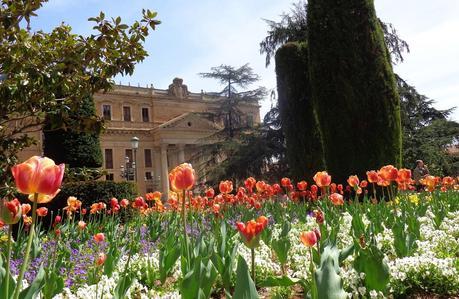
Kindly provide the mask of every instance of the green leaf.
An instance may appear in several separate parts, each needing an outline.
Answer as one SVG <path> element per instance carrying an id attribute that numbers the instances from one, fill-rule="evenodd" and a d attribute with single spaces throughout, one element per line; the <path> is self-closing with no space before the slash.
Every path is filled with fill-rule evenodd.
<path id="1" fill-rule="evenodd" d="M 130 273 L 126 273 L 126 275 L 121 277 L 116 286 L 114 292 L 114 299 L 122 299 L 126 298 L 126 294 L 128 290 L 134 282 L 135 278 L 134 274 L 129 272 Z"/>
<path id="2" fill-rule="evenodd" d="M 354 268 L 359 272 L 365 273 L 365 285 L 367 289 L 385 292 L 390 279 L 389 270 L 388 266 L 383 259 L 385 255 L 375 246 L 371 246 L 363 250 L 359 250 L 359 254 L 354 262 Z"/>
<path id="3" fill-rule="evenodd" d="M 25 289 L 20 292 L 19 297 L 21 299 L 33 299 L 38 297 L 38 295 L 43 287 L 45 283 L 45 272 L 42 266 L 40 268 L 33 282 Z"/>
<path id="4" fill-rule="evenodd" d="M 250 275 L 247 264 L 243 257 L 239 256 L 237 269 L 236 273 L 237 277 L 234 294 L 233 293 L 233 298 L 242 299 L 255 299 L 259 298 L 255 285 Z"/>

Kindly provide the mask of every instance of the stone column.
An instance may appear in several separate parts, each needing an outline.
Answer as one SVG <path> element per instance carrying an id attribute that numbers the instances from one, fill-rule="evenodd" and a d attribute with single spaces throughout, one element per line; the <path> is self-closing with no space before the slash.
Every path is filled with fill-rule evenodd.
<path id="1" fill-rule="evenodd" d="M 184 163 L 185 161 L 185 150 L 184 152 L 185 145 L 183 144 L 178 144 L 178 160 L 179 164 Z"/>
<path id="2" fill-rule="evenodd" d="M 167 154 L 167 150 L 168 144 L 161 144 L 161 183 L 163 195 L 163 198 L 168 199 L 169 193 L 169 186 L 168 169 Z"/>

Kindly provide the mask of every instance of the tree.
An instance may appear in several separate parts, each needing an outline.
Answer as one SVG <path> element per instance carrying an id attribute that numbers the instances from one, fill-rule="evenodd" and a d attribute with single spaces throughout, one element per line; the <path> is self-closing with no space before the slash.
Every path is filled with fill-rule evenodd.
<path id="1" fill-rule="evenodd" d="M 238 143 L 234 143 L 234 147 L 231 155 L 230 155 L 212 171 L 212 182 L 217 182 L 230 178 L 236 181 L 241 181 L 250 176 L 270 181 L 278 181 L 284 176 L 287 171 L 287 164 L 285 155 L 286 151 L 283 132 L 279 122 L 279 111 L 278 107 L 273 107 L 265 116 L 263 121 L 260 125 L 241 137 Z"/>
<path id="2" fill-rule="evenodd" d="M 82 99 L 80 107 L 69 112 L 68 120 L 69 124 L 65 129 L 52 129 L 52 118 L 48 116 L 44 129 L 44 155 L 52 159 L 57 163 L 64 163 L 73 168 L 81 168 L 85 167 L 92 168 L 97 168 L 102 166 L 102 153 L 100 147 L 99 133 L 93 131 L 87 132 L 83 129 L 79 129 L 81 126 L 81 117 L 87 118 L 95 117 L 96 110 L 92 96 L 87 96 Z"/>
<path id="3" fill-rule="evenodd" d="M 271 59 L 279 47 L 289 42 L 299 42 L 306 41 L 308 29 L 307 20 L 307 3 L 304 1 L 300 1 L 293 4 L 293 7 L 289 13 L 281 13 L 281 20 L 278 22 L 271 20 L 265 20 L 269 27 L 267 36 L 265 38 L 260 44 L 260 53 L 266 55 L 266 67 L 270 64 Z M 392 24 L 383 22 L 379 19 L 384 35 L 384 39 L 391 55 L 392 62 L 394 63 L 404 62 L 403 52 L 409 52 L 409 47 L 408 43 L 399 37 L 396 30 Z"/>
<path id="4" fill-rule="evenodd" d="M 308 49 L 305 42 L 299 43 L 289 42 L 277 50 L 275 58 L 276 66 L 278 97 L 279 110 L 282 121 L 282 126 L 287 146 L 286 152 L 289 168 L 289 173 L 290 177 L 298 181 L 304 179 L 311 180 L 316 170 L 324 168 L 323 151 L 318 126 L 317 120 L 315 116 L 311 96 L 311 89 L 308 68 Z"/>
<path id="5" fill-rule="evenodd" d="M 199 73 L 204 78 L 210 78 L 215 79 L 225 86 L 222 91 L 213 93 L 219 102 L 219 106 L 213 112 L 216 118 L 222 119 L 224 123 L 224 128 L 219 132 L 209 138 L 212 142 L 201 147 L 201 151 L 205 156 L 214 157 L 203 164 L 202 173 L 208 173 L 207 178 L 208 183 L 215 183 L 224 176 L 221 170 L 228 169 L 221 166 L 223 162 L 234 154 L 240 147 L 245 135 L 254 130 L 253 126 L 247 118 L 247 121 L 243 119 L 244 114 L 240 106 L 248 104 L 252 105 L 256 104 L 260 99 L 266 95 L 266 90 L 262 87 L 247 90 L 248 87 L 259 80 L 259 76 L 255 74 L 248 63 L 238 68 L 227 65 L 221 65 L 217 67 L 212 67 L 211 72 Z"/>
<path id="6" fill-rule="evenodd" d="M 385 44 L 383 32 L 375 11 L 373 0 L 338 2 L 329 0 L 317 2 L 313 0 L 308 3 L 308 36 L 310 81 L 313 106 L 318 119 L 326 166 L 338 182 L 345 182 L 349 174 L 355 173 L 363 178 L 367 169 L 374 169 L 386 164 L 401 165 L 401 141 L 400 102 L 390 60 L 390 55 Z"/>
<path id="7" fill-rule="evenodd" d="M 401 100 L 401 110 L 403 134 L 403 163 L 406 167 L 413 168 L 416 160 L 420 159 L 424 160 L 433 174 L 440 175 L 457 175 L 459 170 L 459 157 L 453 155 L 447 152 L 447 148 L 456 144 L 459 142 L 459 123 L 447 119 L 454 109 L 438 110 L 431 106 L 434 101 L 418 93 L 416 89 L 398 76 L 396 76 L 398 88 Z"/>
<path id="8" fill-rule="evenodd" d="M 450 161 L 441 165 L 450 165 L 441 171 L 444 175 L 457 173 L 457 156 L 452 156 L 445 151 L 445 147 L 457 143 L 458 137 L 454 130 L 446 129 L 454 124 L 446 120 L 452 109 L 440 111 L 432 107 L 433 101 L 419 94 L 400 77 L 396 76 L 401 103 L 401 118 L 403 130 L 403 166 L 411 167 L 416 159 L 422 158 L 428 163 L 434 172 L 439 173 L 435 165 L 440 164 L 432 161 Z M 260 52 L 266 55 L 267 66 L 275 52 L 286 43 L 306 40 L 307 32 L 307 2 L 299 1 L 292 9 L 290 13 L 283 13 L 280 22 L 268 20 L 268 35 L 260 44 Z M 403 54 L 409 51 L 408 43 L 399 37 L 394 27 L 389 23 L 385 23 L 379 20 L 383 29 L 385 42 L 391 54 L 393 64 L 403 62 Z M 424 138 L 425 134 L 420 132 L 435 132 L 428 127 L 435 120 L 437 127 L 443 137 L 439 138 L 436 134 Z M 297 84 L 298 88 L 297 92 L 304 90 L 304 84 Z M 288 141 L 286 149 L 291 146 Z M 438 127 L 439 123 L 445 125 Z"/>
<path id="9" fill-rule="evenodd" d="M 39 9 L 47 0 L 24 0 L 20 1 L 2 1 L 0 8 L 0 167 L 0 181 L 8 181 L 9 167 L 16 162 L 16 154 L 35 141 L 26 133 L 41 130 L 47 115 L 65 115 L 64 109 L 74 110 L 84 97 L 98 91 L 110 89 L 113 83 L 112 78 L 118 74 L 129 75 L 133 73 L 135 64 L 143 60 L 148 55 L 142 44 L 151 29 L 155 29 L 160 22 L 155 19 L 157 14 L 149 10 L 143 10 L 143 18 L 129 26 L 122 23 L 120 17 L 108 20 L 103 13 L 88 20 L 94 22 L 94 34 L 87 36 L 72 34 L 70 26 L 63 24 L 46 33 L 42 31 L 32 31 L 30 23 L 32 16 L 36 16 Z M 100 122 L 94 119 L 86 119 L 86 127 L 100 128 Z M 65 118 L 53 118 L 55 128 L 65 124 Z"/>
<path id="10" fill-rule="evenodd" d="M 248 63 L 236 69 L 235 67 L 227 65 L 221 65 L 217 67 L 212 67 L 211 72 L 199 74 L 204 78 L 210 78 L 215 79 L 225 86 L 221 92 L 215 93 L 216 96 L 225 97 L 215 115 L 224 118 L 225 126 L 224 134 L 225 132 L 229 138 L 233 138 L 235 134 L 239 130 L 245 128 L 246 124 L 240 119 L 242 113 L 240 109 L 240 103 L 256 102 L 266 95 L 266 90 L 262 87 L 251 90 L 239 91 L 237 87 L 245 89 L 259 80 L 259 76 L 253 73 L 253 70 Z"/>

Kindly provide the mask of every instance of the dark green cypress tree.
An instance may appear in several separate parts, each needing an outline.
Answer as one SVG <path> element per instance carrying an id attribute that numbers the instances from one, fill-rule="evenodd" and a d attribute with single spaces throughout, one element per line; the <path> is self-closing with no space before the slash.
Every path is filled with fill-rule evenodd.
<path id="1" fill-rule="evenodd" d="M 47 119 L 47 123 L 44 130 L 44 154 L 52 159 L 57 163 L 65 163 L 71 168 L 80 168 L 84 167 L 91 168 L 97 168 L 102 166 L 102 155 L 100 145 L 99 132 L 84 129 L 85 123 L 88 120 L 94 119 L 96 111 L 94 102 L 92 97 L 88 96 L 83 98 L 78 107 L 69 111 L 67 116 L 64 122 L 66 127 L 65 129 L 53 129 L 53 120 L 57 117 L 49 115 Z"/>
<path id="2" fill-rule="evenodd" d="M 295 42 L 286 44 L 277 50 L 275 57 L 277 80 L 279 110 L 286 143 L 286 153 L 291 177 L 296 180 L 301 180 L 303 179 L 311 181 L 315 172 L 324 168 L 322 147 L 317 124 L 312 105 L 308 69 L 308 49 L 306 43 L 299 43 Z"/>
<path id="3" fill-rule="evenodd" d="M 401 160 L 401 143 L 400 101 L 388 51 L 385 44 L 382 28 L 376 16 L 373 0 L 309 0 L 308 5 L 308 28 L 309 68 L 313 103 L 317 113 L 327 168 L 336 182 L 344 182 L 348 175 L 355 174 L 363 177 L 366 170 L 378 168 L 385 164 L 393 164 L 399 167 Z"/>

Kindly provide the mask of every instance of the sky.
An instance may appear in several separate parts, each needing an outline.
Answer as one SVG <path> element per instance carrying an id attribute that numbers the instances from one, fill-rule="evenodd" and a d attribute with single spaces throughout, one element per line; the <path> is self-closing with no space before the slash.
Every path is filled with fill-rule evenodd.
<path id="1" fill-rule="evenodd" d="M 38 11 L 38 16 L 32 20 L 32 28 L 48 31 L 63 22 L 72 26 L 75 33 L 86 35 L 91 33 L 92 24 L 86 20 L 90 17 L 98 15 L 101 10 L 109 17 L 120 16 L 125 23 L 129 24 L 141 17 L 141 8 L 147 8 L 158 12 L 158 18 L 163 23 L 146 39 L 145 47 L 150 56 L 137 66 L 133 76 L 116 78 L 117 83 L 145 86 L 152 84 L 155 88 L 166 89 L 174 77 L 181 77 L 191 92 L 210 91 L 218 91 L 223 88 L 214 80 L 201 78 L 197 73 L 210 71 L 211 67 L 223 64 L 239 67 L 247 62 L 262 79 L 252 87 L 264 86 L 269 89 L 276 89 L 276 80 L 273 62 L 270 67 L 265 68 L 265 57 L 259 53 L 259 44 L 266 35 L 268 27 L 263 19 L 279 20 L 281 12 L 289 12 L 294 1 L 288 0 L 233 0 L 229 1 L 217 0 L 133 0 L 129 1 L 113 0 L 108 1 L 96 0 L 51 0 Z M 394 66 L 395 71 L 419 92 L 435 100 L 434 107 L 438 109 L 444 109 L 459 105 L 459 0 L 375 0 L 377 14 L 382 20 L 393 24 L 402 38 L 407 41 L 410 47 L 410 53 L 405 55 L 405 62 Z M 261 117 L 267 112 L 274 103 L 268 98 L 261 102 Z M 459 107 L 450 118 L 459 122 Z"/>

